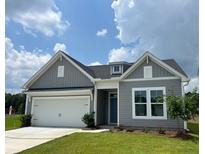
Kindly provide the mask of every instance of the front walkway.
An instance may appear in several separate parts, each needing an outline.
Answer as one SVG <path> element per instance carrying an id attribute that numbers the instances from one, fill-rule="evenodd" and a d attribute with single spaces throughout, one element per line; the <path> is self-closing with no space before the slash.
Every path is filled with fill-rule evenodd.
<path id="1" fill-rule="evenodd" d="M 67 128 L 41 127 L 25 127 L 23 128 L 7 131 L 6 132 L 6 154 L 11 154 L 15 153 L 31 148 L 40 144 L 44 143 L 62 136 L 69 135 L 76 132 L 86 132 L 97 133 L 105 131 L 109 131 L 107 129 L 91 130 L 83 130 L 79 128 Z"/>

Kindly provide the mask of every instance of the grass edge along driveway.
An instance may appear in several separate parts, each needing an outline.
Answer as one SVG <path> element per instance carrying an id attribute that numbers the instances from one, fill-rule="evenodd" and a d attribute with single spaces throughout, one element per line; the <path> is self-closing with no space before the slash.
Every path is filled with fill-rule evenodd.
<path id="1" fill-rule="evenodd" d="M 176 153 L 174 154 L 181 153 L 199 153 L 199 146 L 198 141 L 177 139 L 164 136 L 154 135 L 142 133 L 137 134 L 131 133 L 118 133 L 105 132 L 103 133 L 75 133 L 71 135 L 62 137 L 46 143 L 24 151 L 20 154 L 25 154 L 30 153 L 28 154 L 46 153 L 50 154 L 59 153 L 63 154 L 66 153 L 72 153 L 70 154 L 79 153 L 106 153 L 118 154 L 125 153 L 149 153 L 147 154 L 154 153 Z"/>

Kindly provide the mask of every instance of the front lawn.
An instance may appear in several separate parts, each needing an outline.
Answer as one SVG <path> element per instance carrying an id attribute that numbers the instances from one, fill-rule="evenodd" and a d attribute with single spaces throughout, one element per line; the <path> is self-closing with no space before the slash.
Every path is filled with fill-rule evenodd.
<path id="1" fill-rule="evenodd" d="M 21 125 L 20 120 L 20 116 L 22 115 L 10 115 L 12 116 L 6 115 L 5 118 L 5 130 L 10 130 L 20 128 Z"/>
<path id="2" fill-rule="evenodd" d="M 46 143 L 24 151 L 20 154 L 37 154 L 41 153 L 56 154 L 56 153 L 65 154 L 86 153 L 93 154 L 100 153 L 121 154 L 130 153 L 145 154 L 143 153 L 151 154 L 172 153 L 176 154 L 181 153 L 199 153 L 199 147 L 198 140 L 185 140 L 173 138 L 170 138 L 166 136 L 160 136 L 142 133 L 137 134 L 131 133 L 121 133 L 123 132 L 117 133 L 106 132 L 104 133 L 75 133 L 71 135 L 62 137 Z"/>

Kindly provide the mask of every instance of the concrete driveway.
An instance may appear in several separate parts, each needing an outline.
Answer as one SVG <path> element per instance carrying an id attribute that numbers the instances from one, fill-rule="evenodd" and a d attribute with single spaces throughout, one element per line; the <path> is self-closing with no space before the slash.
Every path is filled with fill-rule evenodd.
<path id="1" fill-rule="evenodd" d="M 62 136 L 71 134 L 77 132 L 81 132 L 81 129 L 73 128 L 59 128 L 41 127 L 27 127 L 23 128 L 13 130 L 7 131 L 6 132 L 6 154 L 11 154 L 16 153 L 21 151 L 38 145 L 49 141 Z"/>
<path id="2" fill-rule="evenodd" d="M 38 145 L 63 136 L 71 134 L 77 132 L 100 133 L 99 132 L 109 131 L 109 129 L 88 130 L 83 130 L 79 128 L 65 128 L 45 127 L 25 127 L 23 128 L 16 129 L 14 130 L 6 131 L 6 154 L 11 154 L 19 152 L 33 147 Z"/>

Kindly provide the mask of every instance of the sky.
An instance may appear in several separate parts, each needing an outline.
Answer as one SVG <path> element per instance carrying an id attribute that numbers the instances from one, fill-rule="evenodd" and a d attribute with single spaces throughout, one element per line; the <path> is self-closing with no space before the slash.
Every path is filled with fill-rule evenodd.
<path id="1" fill-rule="evenodd" d="M 6 56 L 6 92 L 17 93 L 21 91 L 21 86 L 41 67 L 59 50 L 63 50 L 76 59 L 86 65 L 95 65 L 106 64 L 113 61 L 124 61 L 133 62 L 137 60 L 145 51 L 149 51 L 161 59 L 175 59 L 188 75 L 191 80 L 189 85 L 185 91 L 190 91 L 198 86 L 198 70 L 199 40 L 198 36 L 199 30 L 198 0 L 154 0 L 115 0 L 113 1 L 109 0 L 81 1 L 71 0 L 67 1 L 59 0 L 32 0 L 32 4 L 30 0 L 6 0 L 6 36 L 5 40 Z"/>

